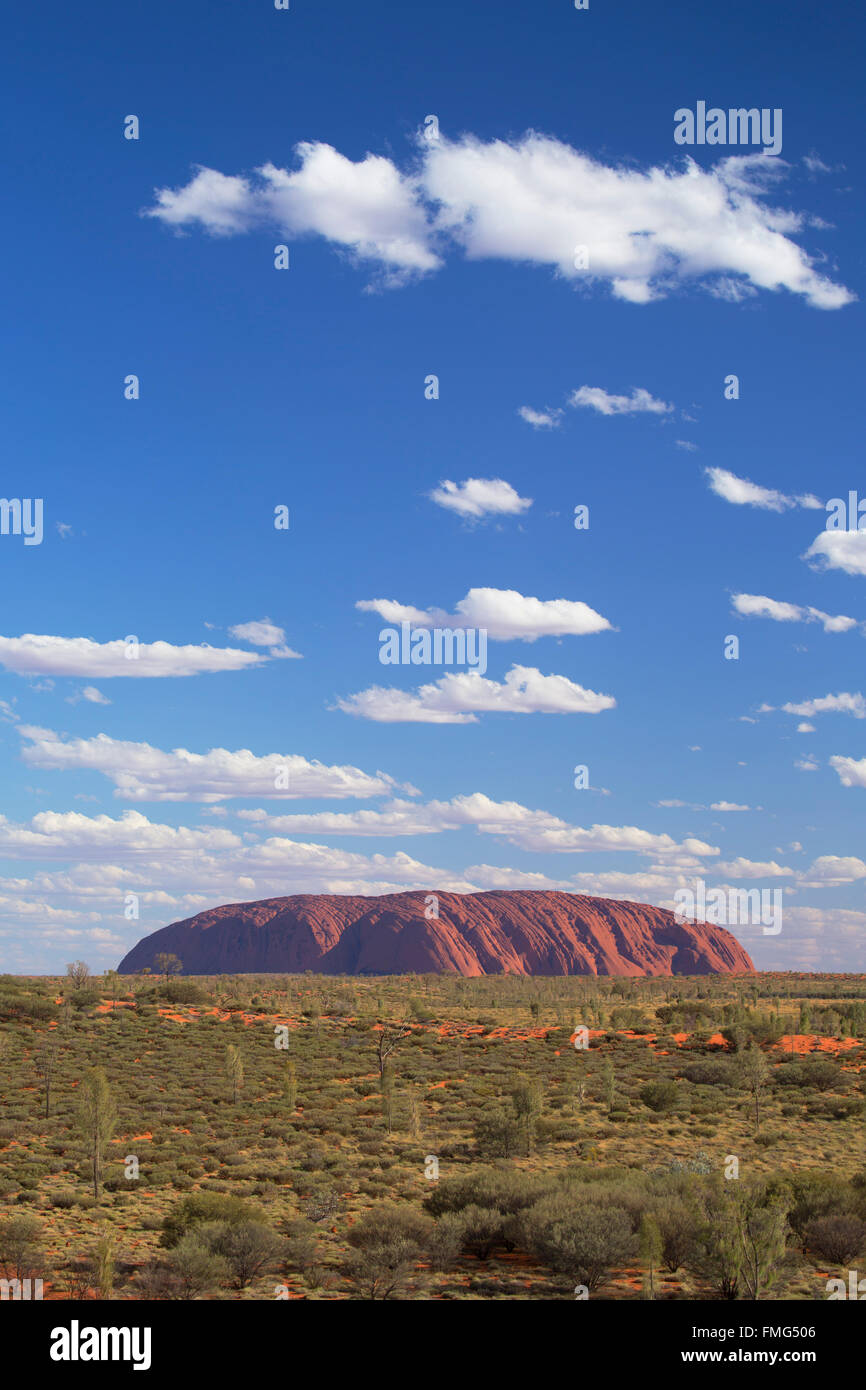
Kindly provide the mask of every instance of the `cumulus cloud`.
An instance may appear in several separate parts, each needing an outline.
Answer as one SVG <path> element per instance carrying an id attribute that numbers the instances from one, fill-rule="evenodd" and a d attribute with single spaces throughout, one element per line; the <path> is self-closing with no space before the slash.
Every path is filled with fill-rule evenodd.
<path id="1" fill-rule="evenodd" d="M 209 851 L 239 848 L 242 842 L 239 836 L 226 829 L 210 827 L 203 830 L 154 824 L 138 811 L 128 809 L 118 820 L 106 815 L 90 817 L 78 812 L 39 812 L 27 825 L 11 823 L 5 816 L 0 816 L 0 852 L 21 858 L 46 859 L 74 857 L 80 859 L 101 858 L 106 855 L 161 856 L 194 856 Z"/>
<path id="2" fill-rule="evenodd" d="M 866 913 L 852 909 L 786 905 L 784 913 L 784 930 L 780 936 L 758 936 L 749 948 L 758 970 L 794 970 L 825 973 L 866 972 Z"/>
<path id="3" fill-rule="evenodd" d="M 563 412 L 559 408 L 554 409 L 548 408 L 542 411 L 538 411 L 528 406 L 523 406 L 518 409 L 518 415 L 527 423 L 536 428 L 542 428 L 551 429 L 556 427 L 560 424 Z"/>
<path id="4" fill-rule="evenodd" d="M 711 467 L 704 470 L 709 482 L 709 486 L 714 493 L 730 503 L 737 505 L 746 505 L 758 508 L 780 512 L 799 506 L 810 510 L 821 506 L 819 500 L 809 495 L 792 497 L 773 489 L 766 488 L 718 467 Z"/>
<path id="5" fill-rule="evenodd" d="M 819 857 L 802 873 L 802 887 L 834 887 L 843 886 L 866 878 L 866 863 L 860 858 L 853 856 L 824 855 Z"/>
<path id="6" fill-rule="evenodd" d="M 861 693 L 839 692 L 839 693 L 800 702 L 788 702 L 781 707 L 784 712 L 808 719 L 822 713 L 847 713 L 858 719 L 866 718 L 866 700 Z"/>
<path id="7" fill-rule="evenodd" d="M 363 854 L 312 843 L 303 843 L 276 836 L 251 844 L 226 829 L 178 827 L 153 822 L 139 812 L 129 809 L 119 818 L 48 812 L 40 813 L 28 824 L 14 824 L 0 816 L 0 849 L 25 859 L 53 861 L 78 860 L 72 869 L 60 874 L 39 873 L 32 882 L 0 880 L 0 891 L 11 886 L 18 892 L 31 888 L 43 894 L 60 893 L 86 902 L 102 900 L 115 910 L 119 896 L 130 888 L 144 887 L 148 902 L 171 906 L 178 888 L 185 894 L 185 903 L 195 911 L 211 903 L 285 894 L 287 873 L 291 874 L 294 891 L 379 893 L 429 884 L 459 892 L 474 891 L 476 885 L 461 875 L 422 864 L 401 850 L 392 856 Z M 154 881 L 162 886 L 154 892 Z"/>
<path id="8" fill-rule="evenodd" d="M 501 479 L 471 478 L 459 483 L 448 480 L 442 482 L 427 495 L 435 503 L 464 517 L 476 519 L 489 515 L 519 515 L 532 506 L 532 498 L 522 498 L 509 483 Z"/>
<path id="9" fill-rule="evenodd" d="M 612 629 L 609 621 L 583 602 L 563 599 L 544 600 L 523 595 L 516 591 L 474 587 L 456 604 L 456 614 L 450 615 L 439 609 L 422 610 L 388 599 L 361 600 L 354 605 L 361 611 L 374 612 L 391 625 L 406 621 L 419 628 L 484 628 L 491 640 L 521 640 L 532 642 L 543 636 L 584 635 Z"/>
<path id="10" fill-rule="evenodd" d="M 669 835 L 650 832 L 635 826 L 574 825 L 544 810 L 533 810 L 515 801 L 498 802 L 479 792 L 419 805 L 395 798 L 379 811 L 357 810 L 346 813 L 323 812 L 310 814 L 271 815 L 261 810 L 238 812 L 239 816 L 269 831 L 363 836 L 433 834 L 470 827 L 482 834 L 503 837 L 513 846 L 531 852 L 571 853 L 608 852 L 659 856 L 669 859 L 717 856 L 720 850 L 690 836 L 680 844 Z M 466 873 L 476 877 L 474 869 Z"/>
<path id="11" fill-rule="evenodd" d="M 585 688 L 560 675 L 544 675 L 536 668 L 514 665 L 501 683 L 472 672 L 448 673 L 439 680 L 414 691 L 375 686 L 337 701 L 337 707 L 347 713 L 378 722 L 413 722 L 463 724 L 476 723 L 478 713 L 594 713 L 615 707 L 615 698 Z"/>
<path id="12" fill-rule="evenodd" d="M 747 811 L 751 809 L 748 805 L 744 805 L 725 801 L 720 801 L 710 804 L 710 809 L 714 811 L 725 812 L 738 812 Z"/>
<path id="13" fill-rule="evenodd" d="M 103 678 L 119 677 L 134 678 L 191 676 L 210 672 L 242 670 L 261 664 L 266 658 L 259 654 L 238 649 L 212 647 L 206 644 L 177 646 L 161 641 L 146 643 L 127 638 L 101 644 L 85 637 L 69 638 L 47 635 L 25 634 L 17 638 L 0 636 L 0 666 L 17 674 Z"/>
<path id="14" fill-rule="evenodd" d="M 290 170 L 267 163 L 248 175 L 229 175 L 201 166 L 184 187 L 158 189 L 146 214 L 177 230 L 197 226 L 217 237 L 273 226 L 290 236 L 317 235 L 376 267 L 391 285 L 437 269 L 455 246 L 470 260 L 493 259 L 548 268 L 573 285 L 607 285 L 616 298 L 645 305 L 684 284 L 697 284 L 730 301 L 759 290 L 789 290 L 817 308 L 833 309 L 851 302 L 853 294 L 820 272 L 816 263 L 792 238 L 808 224 L 804 215 L 770 206 L 763 195 L 786 167 L 779 159 L 758 154 L 722 159 L 705 170 L 689 158 L 675 167 L 638 168 L 603 163 L 554 138 L 531 132 L 516 140 L 483 140 L 470 136 L 428 144 L 404 171 L 388 158 L 371 154 L 353 162 L 325 142 L 309 141 L 295 146 L 296 167 Z"/>
<path id="15" fill-rule="evenodd" d="M 839 569 L 851 575 L 866 576 L 866 531 L 824 530 L 815 539 L 804 556 L 816 569 Z"/>
<path id="16" fill-rule="evenodd" d="M 490 257 L 549 266 L 568 279 L 606 280 L 616 297 L 642 304 L 666 293 L 672 285 L 692 280 L 711 283 L 723 276 L 764 289 L 788 288 L 818 307 L 837 307 L 851 300 L 851 293 L 820 275 L 802 250 L 785 235 L 802 229 L 801 217 L 766 206 L 760 196 L 768 179 L 780 171 L 777 161 L 758 156 L 721 161 L 706 171 L 688 159 L 682 168 L 640 170 L 603 164 L 557 140 L 531 132 L 518 141 L 482 141 L 467 135 L 457 142 L 441 140 L 427 154 L 423 176 L 425 191 L 440 203 L 436 224 L 458 240 L 471 260 Z M 585 270 L 575 266 L 575 242 L 586 248 Z"/>
<path id="17" fill-rule="evenodd" d="M 639 413 L 664 414 L 673 410 L 673 406 L 655 398 L 645 388 L 634 388 L 630 395 L 617 395 L 609 393 L 601 387 L 592 387 L 584 385 L 572 392 L 568 402 L 570 406 L 591 408 L 603 415 L 608 416 Z"/>
<path id="18" fill-rule="evenodd" d="M 85 686 L 79 691 L 70 696 L 66 697 L 66 703 L 75 704 L 83 700 L 88 703 L 107 705 L 113 703 L 106 697 L 95 686 Z"/>
<path id="19" fill-rule="evenodd" d="M 295 146 L 301 167 L 291 172 L 268 163 L 249 177 L 227 176 L 200 166 L 191 181 L 181 189 L 157 189 L 155 205 L 144 213 L 177 230 L 197 224 L 212 235 L 221 236 L 247 231 L 259 226 L 275 226 L 289 236 L 318 235 L 362 261 L 373 262 L 385 275 L 386 283 L 399 284 L 409 277 L 438 268 L 442 261 L 431 246 L 430 229 L 425 211 L 420 206 L 415 178 L 403 175 L 389 159 L 369 154 L 361 161 L 352 161 L 324 142 L 305 142 Z"/>
<path id="20" fill-rule="evenodd" d="M 146 210 L 143 215 L 157 218 L 171 228 L 178 229 L 197 224 L 214 236 L 227 236 L 250 230 L 257 220 L 258 214 L 251 181 L 243 177 L 226 175 L 203 166 L 197 166 L 194 176 L 185 186 L 175 190 L 166 188 L 155 190 L 156 205 Z"/>
<path id="21" fill-rule="evenodd" d="M 835 755 L 830 757 L 829 764 L 837 773 L 842 784 L 847 787 L 866 788 L 866 757 L 857 760 L 847 756 Z"/>
<path id="22" fill-rule="evenodd" d="M 843 615 L 830 615 L 813 606 L 802 607 L 788 602 L 776 600 L 763 596 L 741 593 L 732 595 L 732 605 L 735 611 L 742 615 L 768 618 L 778 622 L 821 622 L 825 632 L 832 633 L 849 631 L 857 626 L 857 620 Z"/>
<path id="23" fill-rule="evenodd" d="M 192 801 L 215 802 L 231 797 L 265 797 L 294 800 L 302 797 L 355 798 L 388 794 L 395 786 L 394 780 L 382 773 L 368 774 L 353 766 L 329 766 L 295 754 L 254 755 L 248 748 L 232 751 L 217 747 L 202 755 L 180 748 L 168 752 L 144 743 L 116 740 L 104 734 L 89 739 L 65 739 L 50 730 L 21 725 L 17 729 L 27 742 L 21 752 L 25 764 L 42 769 L 99 771 L 113 781 L 118 798 L 157 801 Z"/>
<path id="24" fill-rule="evenodd" d="M 285 630 L 274 623 L 268 618 L 235 625 L 229 629 L 230 635 L 240 640 L 249 642 L 251 645 L 269 648 L 269 653 L 272 657 L 300 659 L 301 654 L 288 647 L 285 642 Z"/>
<path id="25" fill-rule="evenodd" d="M 763 879 L 775 877 L 791 876 L 795 871 L 772 861 L 765 862 L 753 861 L 743 857 L 739 857 L 734 860 L 725 862 L 720 862 L 713 867 L 716 874 L 736 879 Z"/>

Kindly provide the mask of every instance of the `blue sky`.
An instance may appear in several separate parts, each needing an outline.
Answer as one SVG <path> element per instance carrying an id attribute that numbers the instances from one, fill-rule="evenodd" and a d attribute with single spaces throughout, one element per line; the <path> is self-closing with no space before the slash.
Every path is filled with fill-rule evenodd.
<path id="1" fill-rule="evenodd" d="M 866 533 L 827 533 L 825 502 L 866 486 L 854 417 L 863 377 L 862 17 L 846 6 L 626 4 L 442 4 L 429 11 L 384 4 L 155 3 L 18 10 L 3 85 L 6 124 L 13 129 L 4 269 L 14 331 L 3 368 L 4 497 L 44 500 L 43 543 L 0 534 L 3 820 L 0 824 L 0 968 L 40 973 L 79 956 L 107 969 L 144 933 L 215 903 L 297 892 L 554 886 L 669 905 L 679 885 L 784 889 L 784 930 L 733 927 L 761 969 L 866 970 L 864 886 Z M 443 614 L 489 631 L 487 672 L 379 663 L 379 632 L 403 609 L 423 628 Z M 783 149 L 674 143 L 674 112 L 697 105 L 783 111 Z M 275 246 L 289 246 L 290 269 L 274 269 Z M 574 529 L 575 505 L 589 506 L 589 529 Z M 140 378 L 140 399 L 123 398 L 127 375 Z M 575 765 L 589 767 L 590 788 L 573 787 Z M 278 767 L 289 768 L 289 796 L 273 786 Z M 277 506 L 290 508 L 289 530 L 273 528 Z M 139 139 L 124 139 L 126 116 L 139 117 Z M 739 659 L 724 659 L 726 636 L 739 637 Z M 426 116 L 437 116 L 439 140 L 423 138 Z"/>

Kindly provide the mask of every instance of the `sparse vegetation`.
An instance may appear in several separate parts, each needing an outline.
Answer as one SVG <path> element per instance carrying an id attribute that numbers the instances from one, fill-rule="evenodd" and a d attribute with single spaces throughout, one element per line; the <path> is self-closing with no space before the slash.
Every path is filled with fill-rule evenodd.
<path id="1" fill-rule="evenodd" d="M 59 1297 L 191 1299 L 273 1298 L 275 1287 L 312 1299 L 573 1298 L 577 1285 L 601 1299 L 810 1299 L 866 1253 L 866 1173 L 861 1160 L 865 1100 L 866 981 L 861 977 L 770 976 L 675 979 L 387 977 L 185 977 L 168 961 L 157 975 L 95 977 L 79 962 L 65 980 L 0 978 L 0 1076 L 5 1102 L 0 1134 L 0 1271 L 44 1278 Z M 579 1025 L 589 1028 L 589 1049 L 574 1048 L 572 1036 Z M 278 1025 L 290 1047 L 274 1047 Z"/>

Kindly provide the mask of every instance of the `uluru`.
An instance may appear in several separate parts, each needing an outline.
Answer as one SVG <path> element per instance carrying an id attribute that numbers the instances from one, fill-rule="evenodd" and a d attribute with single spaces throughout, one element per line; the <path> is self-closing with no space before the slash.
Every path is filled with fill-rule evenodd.
<path id="1" fill-rule="evenodd" d="M 156 956 L 167 953 L 178 957 L 186 975 L 285 973 L 313 972 L 329 975 L 370 975 L 446 973 L 468 976 L 503 974 L 550 975 L 662 976 L 752 972 L 755 965 L 734 936 L 723 927 L 684 920 L 668 910 L 649 905 L 557 891 L 488 891 L 466 894 L 424 890 L 376 896 L 304 894 L 215 907 L 164 927 L 143 938 L 119 963 L 120 974 L 158 968 Z"/>

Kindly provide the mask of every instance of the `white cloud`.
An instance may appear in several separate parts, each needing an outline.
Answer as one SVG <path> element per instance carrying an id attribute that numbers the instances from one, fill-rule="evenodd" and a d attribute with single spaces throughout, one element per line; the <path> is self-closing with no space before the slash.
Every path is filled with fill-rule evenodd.
<path id="1" fill-rule="evenodd" d="M 262 810 L 238 810 L 237 817 L 275 832 L 310 833 L 359 837 L 384 837 L 435 834 L 470 823 L 459 812 L 460 797 L 453 802 L 433 802 L 422 804 L 396 798 L 379 810 L 358 809 L 347 812 L 328 811 L 271 815 Z"/>
<path id="2" fill-rule="evenodd" d="M 714 874 L 739 879 L 762 879 L 792 875 L 796 871 L 780 865 L 774 861 L 764 862 L 752 861 L 746 858 L 739 857 L 733 861 L 721 862 L 713 866 Z"/>
<path id="3" fill-rule="evenodd" d="M 532 499 L 521 497 L 509 483 L 501 479 L 470 478 L 458 484 L 446 479 L 427 495 L 435 503 L 464 517 L 479 518 L 489 515 L 518 515 L 526 511 L 532 504 Z"/>
<path id="4" fill-rule="evenodd" d="M 249 642 L 251 645 L 269 648 L 269 655 L 275 658 L 301 659 L 301 654 L 286 646 L 284 629 L 275 624 L 268 618 L 235 625 L 229 628 L 230 635 L 240 640 Z"/>
<path id="5" fill-rule="evenodd" d="M 816 727 L 808 722 L 802 722 L 797 725 L 797 733 L 811 733 L 816 732 Z"/>
<path id="6" fill-rule="evenodd" d="M 515 141 L 443 138 L 421 150 L 409 170 L 403 173 L 392 160 L 370 154 L 355 163 L 324 142 L 306 142 L 295 146 L 298 167 L 291 171 L 266 164 L 249 176 L 233 176 L 199 167 L 184 188 L 160 188 L 147 214 L 176 229 L 197 225 L 216 236 L 243 233 L 264 225 L 294 236 L 314 234 L 383 270 L 389 284 L 438 268 L 446 251 L 459 246 L 469 260 L 490 259 L 548 267 L 574 285 L 608 284 L 615 297 L 642 305 L 693 282 L 731 300 L 756 290 L 787 290 L 819 308 L 839 308 L 855 296 L 825 276 L 792 237 L 806 226 L 806 217 L 768 205 L 763 194 L 786 168 L 781 160 L 759 154 L 722 159 L 706 170 L 688 158 L 680 167 L 652 167 L 645 172 L 626 165 L 606 165 L 556 139 L 532 132 Z M 586 251 L 585 261 L 575 256 L 577 241 Z"/>
<path id="7" fill-rule="evenodd" d="M 615 707 L 616 699 L 584 688 L 561 675 L 544 675 L 536 668 L 514 665 L 508 672 L 502 684 L 474 672 L 448 673 L 436 682 L 421 687 L 416 691 L 404 691 L 391 687 L 375 686 L 337 701 L 337 707 L 347 713 L 378 722 L 414 722 L 464 724 L 477 722 L 477 715 L 484 712 L 517 713 L 593 714 Z"/>
<path id="8" fill-rule="evenodd" d="M 746 282 L 737 280 L 730 277 L 724 276 L 708 286 L 709 293 L 715 298 L 732 303 L 740 303 L 755 296 L 758 292 L 754 287 Z"/>
<path id="9" fill-rule="evenodd" d="M 806 718 L 811 718 L 820 713 L 847 713 L 858 719 L 866 718 L 866 701 L 861 693 L 841 692 L 835 695 L 829 695 L 797 703 L 791 702 L 784 704 L 781 708 L 784 712 Z"/>
<path id="10" fill-rule="evenodd" d="M 794 499 L 775 490 L 765 488 L 721 468 L 712 467 L 704 470 L 709 480 L 709 486 L 714 493 L 729 502 L 738 505 L 746 505 L 781 512 L 797 505 Z"/>
<path id="11" fill-rule="evenodd" d="M 605 416 L 640 413 L 663 414 L 673 411 L 673 406 L 655 398 L 645 388 L 634 388 L 630 395 L 614 395 L 599 387 L 592 387 L 584 385 L 572 392 L 568 402 L 570 406 L 591 408 Z"/>
<path id="12" fill-rule="evenodd" d="M 118 820 L 106 815 L 90 817 L 78 812 L 39 812 L 27 826 L 15 824 L 0 815 L 0 850 L 4 855 L 36 859 L 76 858 L 83 859 L 100 859 L 104 856 L 182 856 L 192 858 L 206 852 L 240 848 L 242 843 L 236 833 L 220 828 L 195 829 L 154 824 L 138 811 L 126 810 Z"/>
<path id="13" fill-rule="evenodd" d="M 266 647 L 279 645 L 285 641 L 285 633 L 282 628 L 272 623 L 270 619 L 266 618 L 235 625 L 229 628 L 230 635 L 240 640 L 247 641 L 253 645 Z"/>
<path id="14" fill-rule="evenodd" d="M 268 163 L 257 170 L 254 178 L 226 177 L 212 169 L 200 168 L 185 188 L 156 190 L 156 205 L 145 212 L 176 229 L 197 223 L 212 235 L 230 235 L 264 225 L 276 226 L 289 236 L 319 235 L 358 258 L 384 268 L 388 282 L 396 284 L 413 275 L 436 269 L 442 263 L 430 244 L 430 229 L 412 177 L 404 177 L 389 159 L 369 154 L 356 163 L 323 142 L 306 142 L 295 146 L 301 167 L 291 172 Z"/>
<path id="15" fill-rule="evenodd" d="M 106 697 L 94 686 L 85 686 L 79 691 L 70 696 L 66 697 L 66 703 L 75 704 L 82 700 L 91 703 L 103 705 L 109 705 L 113 702 Z"/>
<path id="16" fill-rule="evenodd" d="M 668 835 L 649 832 L 634 826 L 593 825 L 588 827 L 573 825 L 545 811 L 530 809 L 516 802 L 498 802 L 481 793 L 475 793 L 419 805 L 397 798 L 378 811 L 358 810 L 342 813 L 328 811 L 309 814 L 270 815 L 262 810 L 237 812 L 240 817 L 269 831 L 364 836 L 397 836 L 440 833 L 472 827 L 482 834 L 505 837 L 515 847 L 532 852 L 575 853 L 600 852 L 622 852 L 665 856 L 716 856 L 719 850 L 691 837 L 681 844 Z M 467 875 L 477 877 L 474 868 Z"/>
<path id="17" fill-rule="evenodd" d="M 375 612 L 391 625 L 407 621 L 419 628 L 484 628 L 491 640 L 521 640 L 532 642 L 543 636 L 584 635 L 612 629 L 610 622 L 583 602 L 560 599 L 543 600 L 523 595 L 516 591 L 474 587 L 456 605 L 454 616 L 438 609 L 423 610 L 388 599 L 361 600 L 354 605 L 361 611 Z"/>
<path id="18" fill-rule="evenodd" d="M 231 751 L 217 747 L 202 755 L 180 748 L 167 752 L 147 744 L 116 740 L 104 734 L 88 739 L 63 740 L 57 733 L 31 726 L 18 726 L 22 737 L 30 741 L 21 751 L 26 764 L 43 769 L 99 771 L 115 783 L 117 797 L 155 801 L 217 801 L 230 797 L 264 797 L 293 800 L 303 797 L 353 798 L 388 794 L 395 786 L 393 779 L 379 772 L 372 776 L 352 766 L 328 766 L 291 753 L 257 756 L 247 749 Z"/>
<path id="19" fill-rule="evenodd" d="M 732 605 L 735 611 L 745 616 L 765 617 L 778 622 L 821 622 L 825 632 L 832 633 L 849 631 L 857 626 L 857 620 L 843 615 L 830 615 L 813 606 L 803 607 L 783 601 L 774 600 L 765 596 L 737 593 L 732 596 Z"/>
<path id="20" fill-rule="evenodd" d="M 681 169 L 652 168 L 645 173 L 630 167 L 607 166 L 552 138 L 530 132 L 519 141 L 441 140 L 427 153 L 424 182 L 427 193 L 441 203 L 437 223 L 460 241 L 470 259 L 489 257 L 551 266 L 569 280 L 607 280 L 616 296 L 642 304 L 689 280 L 713 283 L 722 276 L 765 289 L 788 288 L 818 307 L 837 307 L 853 297 L 816 272 L 806 254 L 784 235 L 801 229 L 802 218 L 762 204 L 762 187 L 779 169 L 778 161 L 759 156 L 721 161 L 706 171 L 689 159 Z M 589 270 L 575 269 L 575 242 L 586 247 Z"/>
<path id="21" fill-rule="evenodd" d="M 866 878 L 866 864 L 862 859 L 852 856 L 843 857 L 834 855 L 819 856 L 802 874 L 802 887 L 832 887 L 843 886 Z"/>
<path id="22" fill-rule="evenodd" d="M 803 558 L 813 562 L 813 569 L 839 569 L 851 575 L 866 575 L 866 531 L 824 530 L 816 537 Z"/>
<path id="23" fill-rule="evenodd" d="M 563 412 L 560 408 L 539 411 L 527 406 L 523 406 L 518 409 L 518 415 L 527 423 L 536 428 L 544 428 L 551 429 L 559 426 Z"/>
<path id="24" fill-rule="evenodd" d="M 199 165 L 197 171 L 189 183 L 180 189 L 172 190 L 167 188 L 156 190 L 156 206 L 145 211 L 144 215 L 158 218 L 166 225 L 176 229 L 198 223 L 214 236 L 231 235 L 250 230 L 258 216 L 255 199 L 250 181 L 240 176 L 229 176 Z"/>
<path id="25" fill-rule="evenodd" d="M 762 596 L 739 593 L 732 596 L 732 608 L 741 615 L 765 617 L 781 622 L 803 620 L 804 610 L 796 605 Z"/>
<path id="26" fill-rule="evenodd" d="M 832 172 L 832 167 L 825 164 L 820 158 L 815 155 L 808 155 L 803 157 L 803 162 L 811 173 L 827 173 Z"/>
<path id="27" fill-rule="evenodd" d="M 778 936 L 759 936 L 749 948 L 758 970 L 796 970 L 806 972 L 834 973 L 866 971 L 866 913 L 851 909 L 834 909 L 785 905 L 783 933 Z"/>
<path id="28" fill-rule="evenodd" d="M 855 787 L 866 788 L 866 757 L 856 760 L 846 756 L 835 755 L 830 757 L 829 763 L 837 773 L 842 784 L 847 787 Z"/>
<path id="29" fill-rule="evenodd" d="M 751 809 L 748 805 L 744 805 L 725 801 L 719 801 L 711 804 L 710 809 L 714 811 L 727 812 L 739 812 L 748 811 Z"/>
<path id="30" fill-rule="evenodd" d="M 122 677 L 180 677 L 212 672 L 240 670 L 261 664 L 266 659 L 259 654 L 237 649 L 212 647 L 207 644 L 176 646 L 166 642 L 136 643 L 120 639 L 105 643 L 98 643 L 86 637 L 69 638 L 47 635 L 25 634 L 18 638 L 0 637 L 0 666 L 19 674 L 103 678 Z"/>

